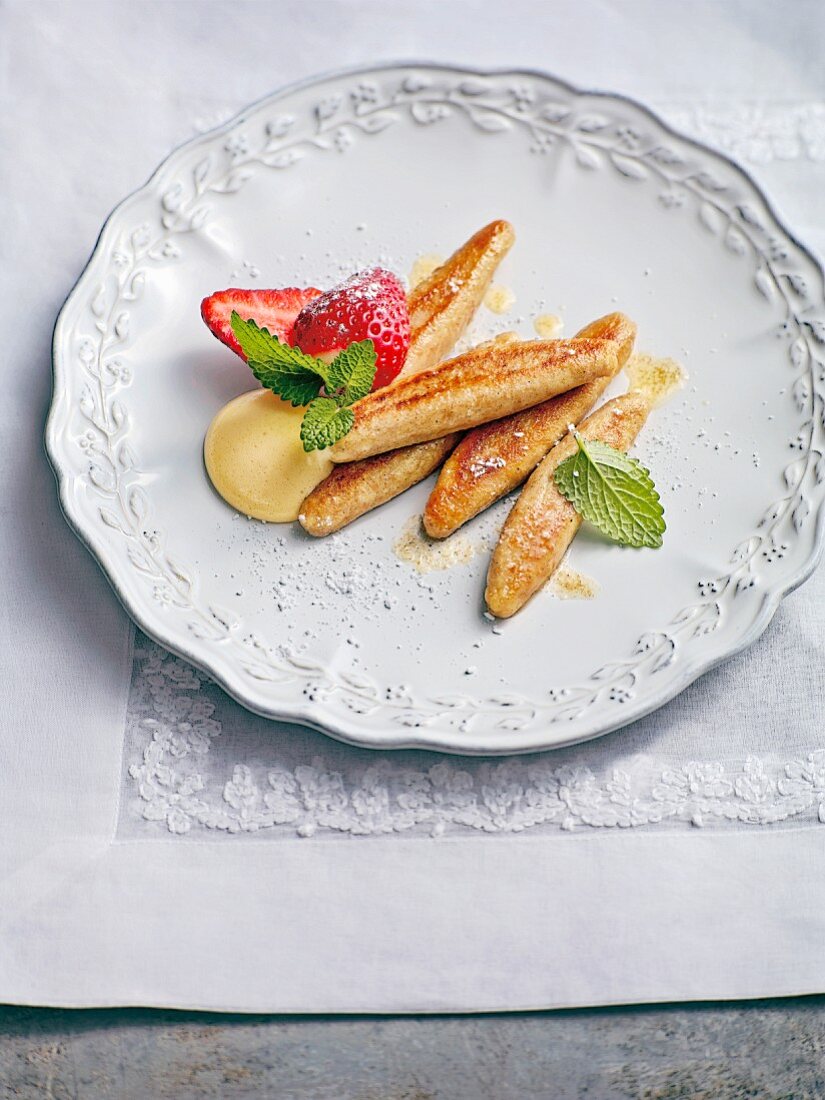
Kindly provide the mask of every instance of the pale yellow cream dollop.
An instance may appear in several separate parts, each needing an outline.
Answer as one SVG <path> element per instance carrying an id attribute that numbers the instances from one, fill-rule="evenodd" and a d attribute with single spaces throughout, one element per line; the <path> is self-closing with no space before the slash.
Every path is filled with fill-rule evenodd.
<path id="1" fill-rule="evenodd" d="M 333 464 L 323 451 L 304 452 L 299 433 L 304 409 L 293 407 L 268 390 L 255 390 L 233 399 L 219 411 L 208 428 L 204 443 L 204 459 L 208 474 L 216 490 L 227 503 L 245 515 L 270 522 L 290 522 L 296 520 L 303 500 L 331 471 Z"/>

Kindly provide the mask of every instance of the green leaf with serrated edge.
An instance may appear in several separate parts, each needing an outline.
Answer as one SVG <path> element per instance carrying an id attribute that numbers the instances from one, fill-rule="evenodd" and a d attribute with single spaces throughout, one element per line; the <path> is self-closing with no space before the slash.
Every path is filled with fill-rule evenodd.
<path id="1" fill-rule="evenodd" d="M 250 319 L 245 320 L 233 309 L 230 319 L 230 326 L 247 360 L 264 361 L 268 358 L 270 350 L 274 344 L 280 342 L 265 328 L 259 328 L 255 321 Z"/>
<path id="2" fill-rule="evenodd" d="M 329 397 L 319 397 L 312 401 L 305 412 L 301 426 L 300 435 L 305 452 L 322 449 L 330 446 L 349 432 L 354 424 L 354 414 L 351 408 L 339 406 L 335 398 Z"/>
<path id="3" fill-rule="evenodd" d="M 578 452 L 562 462 L 553 475 L 559 490 L 573 505 L 581 515 L 611 539 L 627 546 L 656 548 L 662 545 L 662 536 L 666 526 L 658 494 L 648 470 L 635 459 L 600 441 L 586 441 L 579 433 L 573 432 L 578 445 Z"/>
<path id="4" fill-rule="evenodd" d="M 284 400 L 297 407 L 308 405 L 318 394 L 323 383 L 320 376 L 298 365 L 281 364 L 277 365 L 270 362 L 260 363 L 250 359 L 247 363 L 253 374 L 263 386 L 271 390 Z"/>
<path id="5" fill-rule="evenodd" d="M 265 328 L 259 327 L 254 320 L 245 320 L 234 310 L 230 322 L 233 331 L 255 376 L 263 385 L 294 405 L 304 405 L 318 394 L 322 384 L 326 384 L 328 379 L 327 366 L 323 361 L 306 354 L 298 348 L 282 342 Z"/>
<path id="6" fill-rule="evenodd" d="M 371 390 L 376 372 L 376 356 L 374 344 L 370 338 L 359 342 L 353 342 L 340 352 L 329 366 L 327 389 L 331 391 L 340 391 L 339 404 L 348 405 L 365 396 Z"/>

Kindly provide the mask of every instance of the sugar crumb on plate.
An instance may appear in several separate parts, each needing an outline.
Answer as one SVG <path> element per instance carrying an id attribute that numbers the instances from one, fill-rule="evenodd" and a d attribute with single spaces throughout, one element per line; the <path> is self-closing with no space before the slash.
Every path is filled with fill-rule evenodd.
<path id="1" fill-rule="evenodd" d="M 484 306 L 490 311 L 496 314 L 504 314 L 512 308 L 516 300 L 515 293 L 509 288 L 501 285 L 493 284 L 486 293 L 483 302 Z"/>
<path id="2" fill-rule="evenodd" d="M 553 314 L 540 314 L 534 318 L 533 324 L 534 330 L 539 337 L 543 339 L 550 339 L 557 338 L 560 334 L 563 328 L 563 321 L 560 316 Z"/>
<path id="3" fill-rule="evenodd" d="M 424 533 L 420 516 L 416 515 L 408 519 L 393 547 L 393 551 L 399 560 L 413 566 L 421 574 L 449 569 L 456 565 L 469 563 L 482 548 L 463 536 L 452 536 L 443 540 L 432 540 Z"/>
<path id="4" fill-rule="evenodd" d="M 441 254 L 435 253 L 427 253 L 416 258 L 410 271 L 408 279 L 408 284 L 411 291 L 427 278 L 444 262 L 444 258 Z"/>
<path id="5" fill-rule="evenodd" d="M 550 582 L 549 588 L 551 593 L 559 599 L 594 599 L 600 590 L 600 585 L 596 580 L 564 564 L 557 569 Z"/>

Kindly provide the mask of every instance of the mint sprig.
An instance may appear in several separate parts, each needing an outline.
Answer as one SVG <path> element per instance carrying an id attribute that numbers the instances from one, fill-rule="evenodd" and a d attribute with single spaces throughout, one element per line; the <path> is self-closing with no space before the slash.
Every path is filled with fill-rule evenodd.
<path id="1" fill-rule="evenodd" d="M 363 341 L 351 343 L 339 353 L 329 366 L 326 388 L 328 392 L 332 390 L 340 393 L 343 404 L 348 405 L 369 393 L 372 387 L 376 370 L 376 355 L 373 341 L 368 339 Z"/>
<path id="2" fill-rule="evenodd" d="M 309 404 L 301 424 L 300 435 L 305 451 L 309 452 L 330 446 L 349 432 L 354 424 L 354 415 L 351 408 L 340 406 L 333 397 L 318 397 Z"/>
<path id="3" fill-rule="evenodd" d="M 660 548 L 666 526 L 658 493 L 648 470 L 635 459 L 603 442 L 584 439 L 575 429 L 573 434 L 578 446 L 576 453 L 560 463 L 554 474 L 556 486 L 582 516 L 612 540 L 627 546 Z"/>
<path id="4" fill-rule="evenodd" d="M 295 407 L 308 405 L 318 394 L 321 383 L 318 374 L 296 363 L 282 362 L 277 364 L 271 360 L 261 362 L 249 359 L 248 364 L 254 375 L 261 384 L 279 395 L 283 400 L 288 401 Z"/>
<path id="5" fill-rule="evenodd" d="M 330 446 L 349 432 L 354 424 L 354 414 L 350 406 L 371 391 L 376 371 L 376 355 L 373 341 L 369 339 L 351 343 L 329 363 L 282 342 L 265 328 L 259 326 L 252 320 L 245 320 L 234 310 L 231 316 L 231 328 L 247 359 L 250 368 L 260 383 L 294 406 L 306 406 L 300 432 L 304 450 L 308 452 Z"/>

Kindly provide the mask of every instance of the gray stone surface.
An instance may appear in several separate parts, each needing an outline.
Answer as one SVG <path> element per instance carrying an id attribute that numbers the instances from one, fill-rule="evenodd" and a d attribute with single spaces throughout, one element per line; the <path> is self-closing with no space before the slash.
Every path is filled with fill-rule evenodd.
<path id="1" fill-rule="evenodd" d="M 0 1009 L 0 1098 L 45 1097 L 61 1100 L 270 1097 L 280 1100 L 573 1100 L 582 1096 L 595 1100 L 742 1100 L 817 1100 L 825 1095 L 825 997 L 741 1004 L 647 1007 L 470 1017 L 353 1018 L 236 1016 L 144 1010 L 75 1011 L 13 1008 Z"/>

